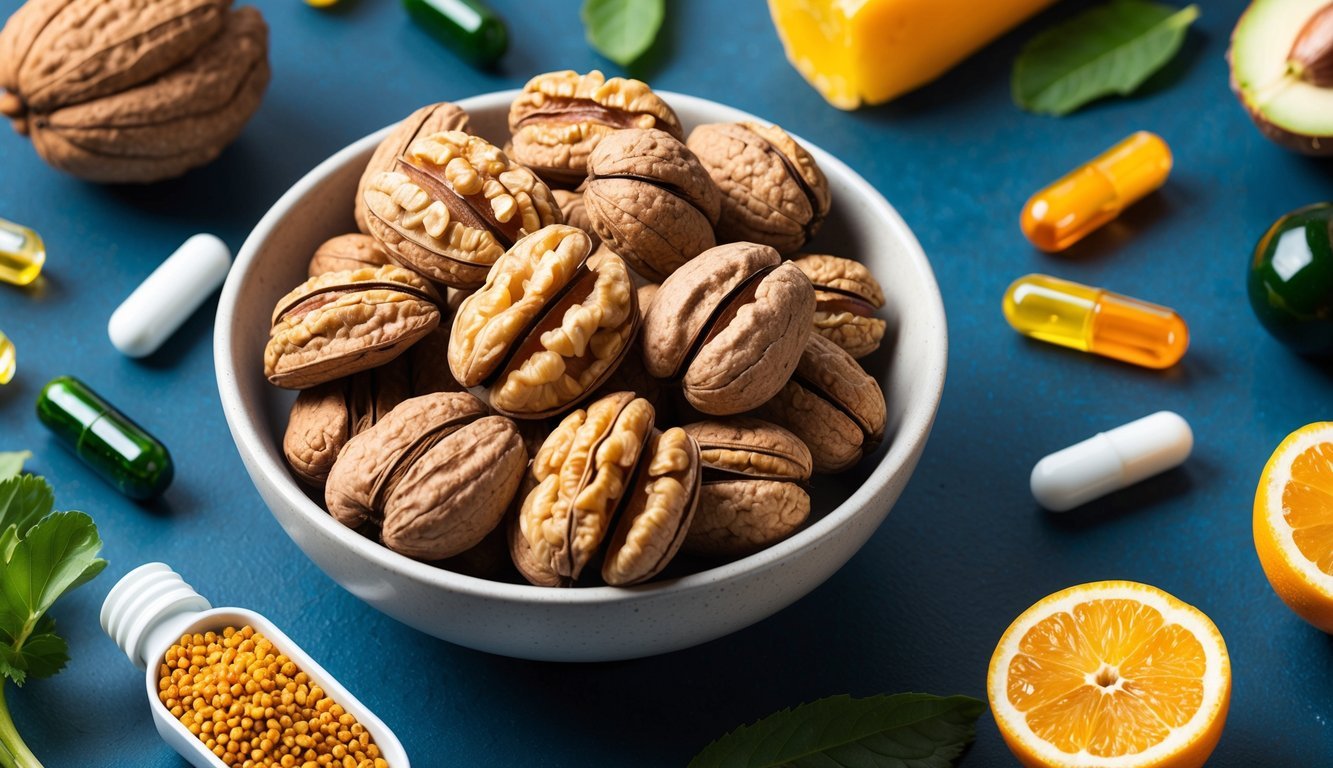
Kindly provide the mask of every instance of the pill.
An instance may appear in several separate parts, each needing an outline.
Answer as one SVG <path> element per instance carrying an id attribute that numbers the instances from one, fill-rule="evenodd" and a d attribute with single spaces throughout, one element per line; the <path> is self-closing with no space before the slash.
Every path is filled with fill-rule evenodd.
<path id="1" fill-rule="evenodd" d="M 1073 171 L 1031 197 L 1023 209 L 1021 220 L 1022 231 L 1037 248 L 1050 252 L 1062 251 L 1092 232 L 1119 216 L 1123 210 L 1162 186 L 1166 182 L 1173 164 L 1172 153 L 1163 139 L 1149 132 L 1140 131 L 1127 138 L 1088 163 Z"/>
<path id="2" fill-rule="evenodd" d="M 506 52 L 508 39 L 506 26 L 497 14 L 478 0 L 403 0 L 403 4 L 414 21 L 464 59 L 477 66 L 486 67 L 495 63 Z"/>
<path id="3" fill-rule="evenodd" d="M 17 368 L 17 357 L 15 345 L 4 333 L 0 331 L 0 385 L 8 384 L 12 380 Z"/>
<path id="4" fill-rule="evenodd" d="M 173 478 L 173 462 L 164 445 L 77 379 L 66 375 L 52 380 L 41 390 L 36 407 L 39 420 L 72 452 L 106 481 L 126 496 L 140 500 L 147 500 L 162 494 Z"/>
<path id="5" fill-rule="evenodd" d="M 39 276 L 46 259 L 46 251 L 42 239 L 34 230 L 0 218 L 0 281 L 18 285 L 29 285 Z"/>
<path id="6" fill-rule="evenodd" d="M 1003 313 L 1013 329 L 1036 339 L 1150 368 L 1167 368 L 1179 361 L 1188 347 L 1188 329 L 1182 318 L 1172 309 L 1096 288 L 1040 274 L 1029 274 L 1010 284 L 1003 300 Z"/>
<path id="7" fill-rule="evenodd" d="M 1159 411 L 1088 439 L 1042 458 L 1033 468 L 1030 479 L 1031 492 L 1040 505 L 1051 511 L 1066 511 L 1117 490 L 1122 489 L 1182 464 L 1192 452 L 1193 436 L 1189 423 L 1172 411 Z"/>
<path id="8" fill-rule="evenodd" d="M 226 244 L 213 235 L 199 234 L 188 239 L 132 292 L 113 313 L 108 324 L 108 334 L 113 345 L 123 354 L 133 357 L 144 357 L 157 350 L 224 281 L 231 264 L 231 256 Z"/>

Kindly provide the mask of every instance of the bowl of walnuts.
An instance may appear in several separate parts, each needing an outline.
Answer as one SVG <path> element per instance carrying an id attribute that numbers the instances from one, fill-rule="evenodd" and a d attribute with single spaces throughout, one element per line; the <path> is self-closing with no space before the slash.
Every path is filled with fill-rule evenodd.
<path id="1" fill-rule="evenodd" d="M 599 73 L 552 72 L 534 77 L 525 88 L 425 106 L 403 120 L 347 147 L 312 170 L 273 206 L 246 241 L 222 291 L 215 333 L 216 372 L 225 415 L 248 474 L 285 532 L 328 576 L 373 607 L 430 635 L 480 650 L 529 659 L 583 661 L 640 657 L 688 647 L 745 627 L 792 603 L 829 577 L 867 541 L 900 495 L 924 448 L 943 391 L 947 332 L 941 297 L 924 252 L 897 212 L 862 177 L 820 148 L 740 110 Z"/>

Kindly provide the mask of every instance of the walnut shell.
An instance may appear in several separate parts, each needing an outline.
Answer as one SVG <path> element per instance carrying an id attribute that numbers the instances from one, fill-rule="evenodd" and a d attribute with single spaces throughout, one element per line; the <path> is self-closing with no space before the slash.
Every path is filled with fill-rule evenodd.
<path id="1" fill-rule="evenodd" d="M 273 312 L 271 334 L 264 353 L 266 378 L 275 386 L 293 389 L 304 389 L 383 364 L 396 357 L 437 327 L 440 321 L 439 296 L 423 278 L 400 267 L 391 265 L 378 268 L 330 273 L 310 279 L 280 299 Z"/>
<path id="2" fill-rule="evenodd" d="M 737 417 L 689 424 L 683 429 L 698 442 L 704 469 L 699 504 L 682 548 L 688 553 L 710 557 L 738 557 L 753 553 L 787 537 L 804 523 L 810 512 L 810 497 L 801 484 L 809 478 L 813 462 L 809 450 L 798 437 L 776 425 L 753 418 Z"/>
<path id="3" fill-rule="evenodd" d="M 529 170 L 511 161 L 502 150 L 479 137 L 456 131 L 432 133 L 415 140 L 398 159 L 394 170 L 373 174 L 364 191 L 368 229 L 387 251 L 391 259 L 441 284 L 471 290 L 482 285 L 492 264 L 518 240 L 544 226 L 562 222 L 562 215 L 548 187 Z"/>
<path id="4" fill-rule="evenodd" d="M 553 195 L 561 211 L 565 223 L 583 230 L 589 237 L 592 243 L 592 249 L 595 254 L 602 246 L 602 241 L 593 228 L 588 214 L 583 192 L 560 189 L 552 189 Z"/>
<path id="5" fill-rule="evenodd" d="M 258 9 L 247 7 L 228 13 L 229 0 L 177 0 L 171 3 L 142 0 L 32 0 L 19 9 L 0 32 L 0 85 L 7 93 L 0 106 L 19 133 L 30 135 L 38 155 L 57 169 L 94 182 L 152 182 L 176 176 L 213 160 L 240 132 L 258 106 L 271 75 L 267 58 L 268 30 Z"/>
<path id="6" fill-rule="evenodd" d="M 387 254 L 375 239 L 367 235 L 357 233 L 335 236 L 321 244 L 314 253 L 308 266 L 307 277 L 314 277 L 331 272 L 354 270 L 368 267 L 376 268 L 390 263 Z"/>
<path id="7" fill-rule="evenodd" d="M 785 427 L 804 441 L 812 453 L 815 471 L 825 473 L 839 472 L 851 467 L 876 448 L 883 439 L 887 417 L 887 409 L 883 392 L 876 380 L 865 372 L 851 355 L 830 340 L 813 333 L 791 379 L 776 396 L 758 410 L 757 415 Z"/>
<path id="8" fill-rule="evenodd" d="M 347 527 L 377 529 L 384 545 L 397 552 L 420 560 L 439 560 L 457 555 L 479 544 L 502 520 L 522 480 L 527 454 L 514 422 L 500 416 L 487 416 L 484 404 L 467 393 L 440 393 L 406 400 L 375 425 L 349 441 L 329 475 L 325 496 L 329 512 Z"/>
<path id="9" fill-rule="evenodd" d="M 803 273 L 792 264 L 780 264 L 780 256 L 770 247 L 748 243 L 733 243 L 709 249 L 664 280 L 644 319 L 642 338 L 644 364 L 653 376 L 679 381 L 688 404 L 709 415 L 730 415 L 752 410 L 778 393 L 794 371 L 812 326 L 815 293 Z"/>
<path id="10" fill-rule="evenodd" d="M 401 121 L 377 147 L 360 178 L 354 204 L 354 217 L 360 231 L 369 235 L 366 204 L 364 196 L 372 178 L 381 173 L 395 170 L 398 161 L 413 142 L 420 137 L 443 131 L 459 131 L 471 133 L 469 117 L 464 110 L 450 102 L 441 102 L 421 107 Z"/>
<path id="11" fill-rule="evenodd" d="M 854 358 L 862 358 L 874 352 L 880 346 L 887 327 L 885 319 L 875 316 L 875 312 L 885 304 L 882 288 L 866 266 L 853 260 L 822 254 L 806 254 L 793 259 L 793 263 L 805 273 L 815 287 L 816 305 L 814 319 L 814 331 L 846 350 Z"/>
<path id="12" fill-rule="evenodd" d="M 622 128 L 659 128 L 680 139 L 684 135 L 680 122 L 673 110 L 642 81 L 616 77 L 607 80 L 600 71 L 593 70 L 584 76 L 570 70 L 547 73 L 531 78 L 511 107 L 508 124 L 513 137 L 511 150 L 515 159 L 554 183 L 576 186 L 586 177 L 588 157 L 602 138 Z"/>
<path id="13" fill-rule="evenodd" d="M 683 143 L 666 132 L 654 129 L 625 129 L 605 137 L 590 156 L 584 196 L 588 215 L 596 233 L 637 272 L 652 281 L 661 281 L 687 261 L 716 244 L 712 229 L 719 216 L 720 193 L 705 169 Z"/>
<path id="14" fill-rule="evenodd" d="M 540 418 L 563 412 L 595 390 L 619 366 L 638 328 L 639 318 L 632 280 L 623 261 L 612 253 L 590 265 L 588 261 L 589 240 L 582 231 L 567 225 L 551 225 L 523 238 L 493 266 L 484 286 L 463 301 L 454 319 L 448 358 L 456 379 L 465 386 L 489 385 L 490 403 L 498 411 L 517 418 Z"/>
<path id="15" fill-rule="evenodd" d="M 827 180 L 809 153 L 779 127 L 746 122 L 697 126 L 686 143 L 707 169 L 722 193 L 721 215 L 716 228 L 719 241 L 748 241 L 770 245 L 782 253 L 791 253 L 801 248 L 818 230 L 829 210 L 830 196 Z"/>

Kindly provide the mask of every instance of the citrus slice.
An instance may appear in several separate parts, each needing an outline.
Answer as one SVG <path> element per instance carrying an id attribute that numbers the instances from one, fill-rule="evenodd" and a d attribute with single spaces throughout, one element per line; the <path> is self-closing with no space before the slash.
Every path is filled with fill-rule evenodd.
<path id="1" fill-rule="evenodd" d="M 1264 571 L 1277 594 L 1294 612 L 1323 631 L 1333 633 L 1333 422 L 1320 422 L 1305 426 L 1289 435 L 1270 456 L 1261 476 L 1254 500 L 1253 531 L 1257 553 Z"/>
<path id="2" fill-rule="evenodd" d="M 1128 581 L 1103 581 L 1068 588 L 1042 599 L 1017 618 L 1003 635 L 990 661 L 987 686 L 992 712 L 1006 744 L 1024 766 L 1045 768 L 1176 768 L 1202 766 L 1220 738 L 1230 700 L 1230 664 L 1224 641 L 1214 624 L 1199 610 L 1154 587 Z"/>

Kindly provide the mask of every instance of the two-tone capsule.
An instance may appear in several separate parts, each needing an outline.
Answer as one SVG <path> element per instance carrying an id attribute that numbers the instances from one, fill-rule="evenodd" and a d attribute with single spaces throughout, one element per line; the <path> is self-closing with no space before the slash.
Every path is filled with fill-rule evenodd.
<path id="1" fill-rule="evenodd" d="M 1182 318 L 1172 309 L 1096 288 L 1040 274 L 1030 274 L 1013 282 L 1006 292 L 1003 302 L 1004 315 L 1014 329 L 1028 336 L 1054 344 L 1097 354 L 1145 367 L 1158 369 L 1170 367 L 1182 358 L 1188 346 L 1188 329 Z"/>
<path id="2" fill-rule="evenodd" d="M 42 239 L 34 230 L 0 218 L 0 281 L 22 286 L 32 283 L 39 275 L 45 262 L 46 252 Z"/>
<path id="3" fill-rule="evenodd" d="M 148 500 L 162 494 L 173 478 L 173 463 L 165 446 L 77 379 L 63 376 L 52 380 L 43 389 L 37 401 L 37 416 L 75 455 L 121 493 L 138 500 Z"/>
<path id="4" fill-rule="evenodd" d="M 1166 182 L 1173 164 L 1172 154 L 1164 140 L 1152 133 L 1140 130 L 1088 163 L 1076 169 L 1033 196 L 1024 207 L 1021 217 L 1022 231 L 1037 248 L 1050 252 L 1062 251 L 1100 227 L 1118 217 L 1124 209 L 1161 187 Z"/>

